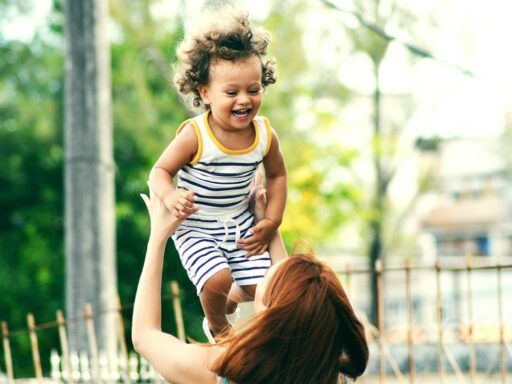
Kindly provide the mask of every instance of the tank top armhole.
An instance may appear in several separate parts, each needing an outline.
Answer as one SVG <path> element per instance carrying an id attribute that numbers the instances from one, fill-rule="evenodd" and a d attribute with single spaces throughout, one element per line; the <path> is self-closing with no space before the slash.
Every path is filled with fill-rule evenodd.
<path id="1" fill-rule="evenodd" d="M 265 127 L 266 131 L 267 141 L 265 150 L 264 155 L 265 157 L 268 153 L 271 145 L 272 137 L 272 132 L 270 123 L 268 119 L 269 118 L 263 117 Z"/>
<path id="2" fill-rule="evenodd" d="M 176 133 L 176 136 L 181 132 L 188 123 L 191 123 L 195 130 L 198 142 L 198 148 L 196 153 L 190 163 L 190 164 L 194 165 L 198 163 L 201 157 L 203 150 L 203 143 L 202 139 L 201 132 L 197 123 L 194 119 L 189 119 L 185 121 L 179 126 L 179 127 Z"/>

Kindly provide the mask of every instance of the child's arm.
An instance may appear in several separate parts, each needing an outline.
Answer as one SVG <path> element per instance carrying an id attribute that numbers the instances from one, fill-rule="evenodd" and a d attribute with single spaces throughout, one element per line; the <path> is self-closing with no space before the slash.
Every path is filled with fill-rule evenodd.
<path id="1" fill-rule="evenodd" d="M 164 151 L 153 167 L 149 175 L 149 179 L 156 195 L 163 201 L 168 209 L 178 218 L 184 219 L 193 213 L 197 211 L 198 207 L 194 205 L 194 197 L 192 192 L 181 189 L 177 190 L 173 185 L 173 178 L 181 168 L 192 160 L 196 153 L 198 148 L 198 140 L 193 126 L 189 123 L 175 138 Z"/>
<path id="2" fill-rule="evenodd" d="M 287 174 L 283 155 L 280 148 L 277 136 L 272 129 L 272 139 L 269 151 L 263 162 L 265 168 L 266 180 L 267 202 L 264 218 L 258 222 L 256 226 L 252 229 L 254 235 L 249 238 L 239 241 L 239 248 L 243 249 L 248 251 L 246 256 L 251 256 L 263 253 L 268 247 L 268 245 L 278 227 L 282 223 L 287 194 Z"/>

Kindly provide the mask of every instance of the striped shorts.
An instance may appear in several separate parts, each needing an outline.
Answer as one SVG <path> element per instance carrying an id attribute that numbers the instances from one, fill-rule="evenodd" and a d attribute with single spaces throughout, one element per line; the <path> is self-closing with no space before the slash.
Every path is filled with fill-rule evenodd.
<path id="1" fill-rule="evenodd" d="M 251 236 L 249 229 L 254 226 L 254 215 L 247 210 L 241 214 L 232 218 L 222 218 L 218 219 L 194 215 L 185 220 L 176 231 L 172 237 L 181 259 L 182 264 L 187 272 L 188 276 L 195 286 L 199 295 L 204 285 L 209 278 L 221 270 L 229 269 L 234 281 L 240 286 L 257 284 L 264 276 L 266 271 L 271 266 L 271 260 L 268 252 L 248 258 L 244 256 L 248 251 L 236 249 L 236 243 L 239 239 L 243 239 Z"/>

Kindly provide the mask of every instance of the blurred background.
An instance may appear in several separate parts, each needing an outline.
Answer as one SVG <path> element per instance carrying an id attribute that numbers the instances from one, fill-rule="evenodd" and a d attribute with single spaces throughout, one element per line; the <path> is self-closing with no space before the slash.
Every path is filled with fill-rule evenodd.
<path id="1" fill-rule="evenodd" d="M 500 1 L 452 0 L 405 1 L 399 0 L 265 0 L 230 2 L 235 7 L 248 10 L 253 23 L 272 32 L 269 56 L 278 62 L 278 82 L 267 88 L 261 112 L 267 116 L 280 138 L 289 174 L 289 197 L 281 230 L 289 250 L 300 240 L 310 241 L 317 255 L 338 271 L 361 315 L 376 329 L 368 335 L 376 343 L 368 375 L 389 374 L 400 382 L 400 374 L 418 369 L 428 373 L 446 371 L 462 383 L 466 372 L 473 382 L 506 382 L 512 358 L 512 283 L 510 271 L 512 251 L 512 55 L 510 47 L 512 3 Z M 65 17 L 63 0 L 0 0 L 0 277 L 0 319 L 7 324 L 16 377 L 33 377 L 32 351 L 27 329 L 27 313 L 43 324 L 54 321 L 56 309 L 65 309 L 65 118 Z M 110 49 L 111 91 L 115 204 L 115 272 L 127 336 L 130 330 L 131 306 L 142 264 L 148 232 L 148 218 L 139 194 L 147 190 L 146 181 L 150 169 L 182 121 L 190 116 L 172 85 L 172 68 L 176 47 L 194 16 L 202 10 L 229 1 L 110 0 L 104 39 Z M 166 261 L 164 281 L 176 280 L 180 286 L 186 332 L 191 339 L 202 340 L 200 304 L 172 248 Z M 44 376 L 50 376 L 50 350 L 60 348 L 56 327 L 37 331 Z M 169 331 L 176 332 L 175 315 L 168 301 L 163 321 Z M 406 342 L 413 345 L 425 341 L 425 349 L 416 346 L 416 369 Z M 405 281 L 406 264 L 414 267 L 409 284 Z M 454 344 L 446 347 L 439 324 Z M 404 287 L 413 289 L 409 299 Z M 8 369 L 0 363 L 0 375 Z"/>

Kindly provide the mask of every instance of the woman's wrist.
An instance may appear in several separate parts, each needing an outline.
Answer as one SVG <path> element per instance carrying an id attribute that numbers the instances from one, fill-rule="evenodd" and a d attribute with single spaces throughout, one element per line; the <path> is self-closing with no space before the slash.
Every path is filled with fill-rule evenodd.
<path id="1" fill-rule="evenodd" d="M 149 243 L 156 246 L 166 246 L 169 236 L 164 232 L 160 231 L 158 232 L 154 232 L 152 231 L 149 236 L 148 243 Z"/>

